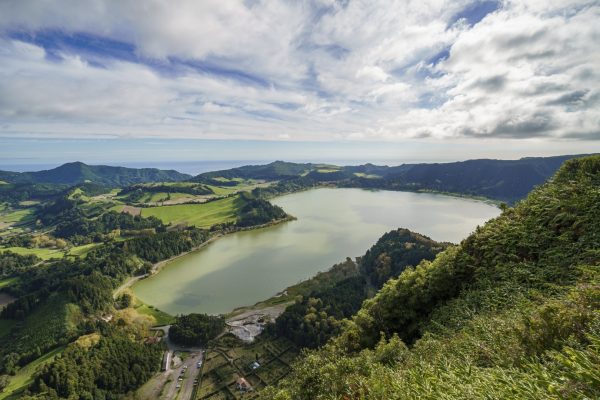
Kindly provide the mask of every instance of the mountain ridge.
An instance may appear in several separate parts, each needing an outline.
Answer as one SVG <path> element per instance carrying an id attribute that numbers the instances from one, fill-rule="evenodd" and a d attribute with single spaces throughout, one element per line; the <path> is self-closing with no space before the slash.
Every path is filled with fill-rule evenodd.
<path id="1" fill-rule="evenodd" d="M 63 164 L 53 169 L 22 173 L 7 171 L 0 171 L 0 179 L 10 183 L 41 183 L 64 184 L 73 185 L 88 182 L 92 182 L 112 186 L 125 186 L 138 183 L 149 182 L 171 182 L 182 181 L 190 178 L 192 176 L 173 170 L 163 170 L 155 168 L 132 168 L 116 166 L 98 165 L 89 165 L 78 161 Z"/>

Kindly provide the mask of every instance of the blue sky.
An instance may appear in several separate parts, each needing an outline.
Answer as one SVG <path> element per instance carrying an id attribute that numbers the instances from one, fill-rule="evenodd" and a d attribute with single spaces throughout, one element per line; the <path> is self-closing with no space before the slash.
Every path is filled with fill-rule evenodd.
<path id="1" fill-rule="evenodd" d="M 133 160 L 163 159 L 164 154 L 147 144 L 156 141 L 171 153 L 170 159 L 193 158 L 252 159 L 289 158 L 447 160 L 482 157 L 513 158 L 519 156 L 600 151 L 600 26 L 600 5 L 595 1 L 509 1 L 437 0 L 413 2 L 389 0 L 358 1 L 308 0 L 303 1 L 181 0 L 145 3 L 134 0 L 96 0 L 88 2 L 73 0 L 12 0 L 0 2 L 0 139 L 0 164 L 10 164 L 15 159 L 59 160 L 71 155 L 90 160 L 120 161 L 126 148 Z M 102 157 L 89 143 L 99 143 Z"/>

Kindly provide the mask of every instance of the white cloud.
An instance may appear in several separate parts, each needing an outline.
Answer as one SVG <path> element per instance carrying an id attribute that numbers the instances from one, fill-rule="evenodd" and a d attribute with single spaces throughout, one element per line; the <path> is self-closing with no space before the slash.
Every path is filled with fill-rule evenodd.
<path id="1" fill-rule="evenodd" d="M 442 0 L 418 1 L 392 0 L 368 1 L 312 1 L 290 2 L 270 0 L 140 1 L 21 0 L 0 2 L 0 127 L 0 134 L 16 136 L 26 134 L 61 136 L 93 135 L 302 140 L 400 140 L 410 138 L 498 138 L 595 139 L 600 138 L 600 25 L 600 5 L 593 1 L 504 1 L 499 9 L 472 26 L 464 19 L 454 23 L 456 16 L 473 2 Z M 30 44 L 23 36 L 10 36 L 16 31 L 34 36 L 82 33 L 132 44 L 139 59 L 118 59 L 94 50 L 100 66 L 88 59 L 88 55 L 66 46 L 50 57 L 41 45 Z M 202 70 L 181 62 L 201 63 Z M 448 59 L 440 59 L 445 49 Z"/>

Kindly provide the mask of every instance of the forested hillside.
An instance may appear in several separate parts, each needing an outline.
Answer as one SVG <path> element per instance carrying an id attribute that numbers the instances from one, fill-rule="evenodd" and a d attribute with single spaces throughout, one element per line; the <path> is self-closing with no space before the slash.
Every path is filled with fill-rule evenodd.
<path id="1" fill-rule="evenodd" d="M 502 160 L 482 159 L 451 163 L 419 164 L 404 164 L 397 166 L 382 166 L 370 164 L 355 166 L 340 166 L 321 164 L 300 164 L 278 161 L 265 165 L 253 165 L 201 174 L 191 180 L 206 183 L 222 182 L 224 178 L 234 184 L 236 179 L 259 179 L 278 182 L 269 188 L 259 188 L 255 191 L 264 195 L 275 195 L 323 184 L 351 187 L 414 191 L 432 191 L 482 197 L 512 203 L 526 196 L 534 187 L 543 183 L 552 176 L 564 161 L 581 156 L 569 155 L 552 157 L 530 157 L 517 160 Z"/>
<path id="2" fill-rule="evenodd" d="M 112 186 L 124 186 L 146 182 L 168 182 L 181 181 L 190 178 L 188 174 L 183 174 L 173 170 L 162 170 L 154 168 L 142 168 L 140 169 L 99 165 L 97 166 L 89 165 L 79 162 L 67 163 L 53 169 L 41 171 L 18 173 L 14 172 L 0 171 L 0 179 L 10 183 L 48 183 L 72 185 L 87 182 L 92 182 Z"/>
<path id="3" fill-rule="evenodd" d="M 359 398 L 386 399 L 527 398 L 531 399 L 596 398 L 600 396 L 600 237 L 600 155 L 566 161 L 552 180 L 531 193 L 526 199 L 476 231 L 459 245 L 448 248 L 432 261 L 424 261 L 387 282 L 374 298 L 367 300 L 338 335 L 323 348 L 309 353 L 295 365 L 293 373 L 277 388 L 272 388 L 262 393 L 264 399 L 336 399 Z"/>
<path id="4" fill-rule="evenodd" d="M 308 281 L 303 285 L 315 288 L 304 296 L 300 295 L 269 328 L 269 332 L 281 336 L 285 336 L 301 348 L 314 348 L 324 345 L 331 337 L 341 333 L 342 319 L 350 317 L 360 309 L 362 303 L 389 279 L 397 276 L 408 267 L 415 266 L 422 260 L 433 260 L 438 253 L 450 244 L 436 242 L 424 236 L 400 228 L 386 233 L 356 263 L 349 259 L 316 277 L 313 282 Z"/>

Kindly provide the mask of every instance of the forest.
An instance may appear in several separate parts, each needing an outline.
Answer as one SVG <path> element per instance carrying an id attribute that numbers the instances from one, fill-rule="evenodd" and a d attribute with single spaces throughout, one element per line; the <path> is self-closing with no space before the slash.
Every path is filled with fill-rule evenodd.
<path id="1" fill-rule="evenodd" d="M 270 333 L 287 337 L 300 347 L 313 348 L 322 346 L 332 337 L 340 333 L 343 319 L 349 318 L 358 311 L 365 300 L 388 280 L 397 276 L 406 268 L 415 266 L 423 260 L 433 260 L 437 254 L 448 246 L 448 244 L 435 242 L 429 238 L 400 227 L 383 235 L 358 261 L 358 276 L 351 276 L 320 287 L 305 296 L 299 296 L 293 305 L 289 306 L 268 329 Z"/>
<path id="2" fill-rule="evenodd" d="M 466 392 L 503 399 L 512 393 L 525 398 L 525 387 L 538 398 L 596 398 L 600 393 L 593 371 L 600 367 L 598 320 L 598 250 L 600 156 L 569 160 L 550 181 L 476 231 L 458 245 L 437 242 L 405 229 L 392 230 L 381 237 L 368 251 L 342 273 L 320 274 L 314 285 L 304 283 L 295 300 L 266 331 L 273 336 L 285 336 L 299 347 L 309 349 L 279 386 L 266 389 L 262 398 L 402 398 L 406 392 L 418 397 L 454 398 L 464 396 Z M 70 188 L 41 184 L 9 184 L 34 187 L 42 185 L 52 197 L 34 206 L 37 227 L 48 229 L 45 233 L 10 234 L 3 238 L 2 245 L 34 250 L 20 255 L 9 250 L 0 253 L 0 279 L 9 283 L 0 290 L 14 298 L 0 313 L 2 332 L 0 336 L 0 383 L 6 382 L 25 365 L 52 351 L 61 354 L 46 365 L 25 394 L 34 398 L 65 398 L 78 394 L 85 398 L 118 398 L 140 386 L 159 366 L 160 349 L 142 343 L 144 325 L 135 328 L 121 316 L 114 324 L 102 321 L 103 316 L 131 308 L 131 298 L 113 298 L 113 292 L 128 277 L 150 273 L 152 264 L 196 248 L 216 235 L 285 218 L 285 211 L 265 200 L 272 196 L 324 184 L 345 185 L 361 177 L 327 180 L 341 174 L 323 167 L 281 163 L 256 173 L 280 178 L 277 183 L 238 194 L 244 203 L 235 222 L 214 225 L 209 229 L 165 225 L 157 219 L 118 213 L 90 204 L 86 196 L 109 193 L 103 184 L 86 183 Z M 175 342 L 195 346 L 207 343 L 225 328 L 221 317 L 192 314 L 178 317 L 170 332 Z M 82 243 L 98 242 L 80 255 L 44 260 L 34 251 L 42 236 L 48 245 L 70 248 Z M 335 382 L 350 379 L 357 385 L 331 385 L 320 378 L 327 374 Z M 375 165 L 358 174 L 376 173 Z M 17 191 L 11 204 L 17 204 L 22 195 Z M 73 366 L 84 365 L 94 376 Z M 128 355 L 122 360 L 115 360 L 120 353 Z M 444 375 L 444 383 L 433 378 Z M 120 232 L 135 232 L 131 237 Z"/>
<path id="3" fill-rule="evenodd" d="M 260 394 L 263 399 L 355 398 L 549 398 L 598 398 L 600 387 L 597 372 L 600 368 L 600 326 L 598 318 L 600 308 L 598 234 L 600 223 L 600 155 L 566 162 L 552 180 L 534 191 L 524 200 L 478 229 L 459 245 L 449 247 L 432 261 L 425 260 L 390 279 L 374 297 L 364 302 L 361 308 L 327 345 L 306 355 L 295 364 L 293 372 L 276 388 L 270 388 Z"/>
<path id="4" fill-rule="evenodd" d="M 181 345 L 197 347 L 202 345 L 206 345 L 208 341 L 214 338 L 224 330 L 225 326 L 225 322 L 223 316 L 211 316 L 204 314 L 198 314 L 194 313 L 192 314 L 184 315 L 177 317 L 176 322 L 169 328 L 169 337 L 173 342 Z"/>

